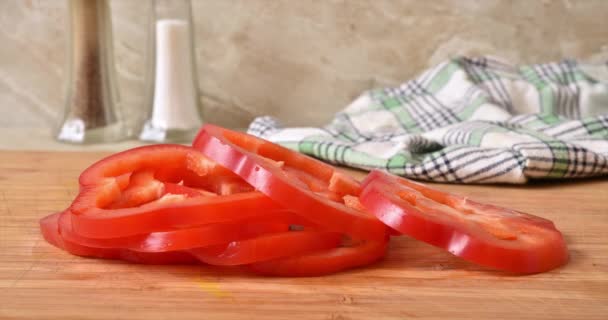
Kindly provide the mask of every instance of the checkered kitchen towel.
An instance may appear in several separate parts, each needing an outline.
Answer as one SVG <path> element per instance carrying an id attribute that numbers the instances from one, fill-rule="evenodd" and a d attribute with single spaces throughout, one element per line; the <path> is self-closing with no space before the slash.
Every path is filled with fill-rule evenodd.
<path id="1" fill-rule="evenodd" d="M 249 132 L 301 152 L 332 163 L 367 169 L 377 168 L 410 178 L 432 181 L 462 183 L 524 183 L 532 179 L 586 177 L 608 174 L 608 64 L 592 68 L 572 60 L 536 65 L 514 66 L 495 59 L 459 57 L 446 62 L 397 87 L 370 91 L 365 93 L 336 115 L 332 122 L 323 128 L 283 128 L 275 119 L 268 117 L 256 118 L 249 128 Z"/>

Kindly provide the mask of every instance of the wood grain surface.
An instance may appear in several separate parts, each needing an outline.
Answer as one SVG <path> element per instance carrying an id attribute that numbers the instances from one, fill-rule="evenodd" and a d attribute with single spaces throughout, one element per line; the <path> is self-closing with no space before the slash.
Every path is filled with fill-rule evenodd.
<path id="1" fill-rule="evenodd" d="M 312 278 L 270 278 L 255 276 L 238 269 L 222 269 L 205 266 L 150 266 L 72 256 L 46 243 L 38 231 L 38 220 L 48 214 L 65 208 L 77 192 L 77 176 L 84 168 L 106 154 L 99 153 L 0 152 L 0 319 L 295 319 L 546 319 L 608 319 L 608 180 L 601 179 L 521 186 L 473 186 L 435 185 L 440 188 L 499 205 L 511 207 L 552 219 L 566 236 L 572 259 L 566 266 L 548 273 L 528 276 L 517 276 L 485 269 L 465 262 L 441 250 L 405 237 L 393 238 L 386 259 L 374 265 L 329 276 Z M 359 178 L 364 173 L 352 171 Z"/>

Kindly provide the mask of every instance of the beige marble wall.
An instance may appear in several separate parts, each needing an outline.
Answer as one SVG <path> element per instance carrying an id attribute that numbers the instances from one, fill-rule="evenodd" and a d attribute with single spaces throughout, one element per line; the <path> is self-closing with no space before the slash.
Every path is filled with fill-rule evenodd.
<path id="1" fill-rule="evenodd" d="M 568 57 L 596 60 L 608 58 L 608 0 L 425 0 L 312 0 L 193 0 L 196 28 L 197 54 L 200 91 L 206 119 L 223 125 L 244 127 L 255 115 L 272 114 L 290 124 L 311 125 L 323 123 L 362 91 L 374 87 L 396 84 L 411 77 L 424 68 L 457 54 L 492 54 L 522 63 L 552 60 Z M 65 67 L 66 25 L 66 0 L 0 0 L 0 127 L 51 127 L 58 122 L 63 108 Z M 142 88 L 147 19 L 144 0 L 113 0 L 114 46 L 122 98 L 129 121 L 136 124 L 142 105 Z"/>

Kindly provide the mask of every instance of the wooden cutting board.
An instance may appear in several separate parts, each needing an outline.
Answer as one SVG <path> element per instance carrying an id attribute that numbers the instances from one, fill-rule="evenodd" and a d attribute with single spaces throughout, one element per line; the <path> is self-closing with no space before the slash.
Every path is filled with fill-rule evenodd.
<path id="1" fill-rule="evenodd" d="M 521 186 L 468 186 L 436 185 L 440 189 L 453 191 L 477 199 L 533 213 L 553 220 L 565 235 L 570 248 L 571 262 L 566 266 L 548 273 L 528 276 L 515 276 L 482 268 L 465 262 L 438 249 L 405 237 L 391 239 L 390 250 L 384 260 L 369 267 L 318 278 L 269 278 L 255 276 L 236 269 L 227 270 L 205 266 L 151 266 L 75 257 L 51 246 L 40 237 L 37 220 L 48 214 L 65 208 L 77 192 L 77 176 L 84 168 L 104 155 L 99 153 L 0 152 L 0 319 L 259 319 L 263 318 L 278 319 L 304 318 L 319 319 L 566 319 L 608 319 L 608 180 L 591 180 Z M 352 171 L 360 178 L 364 173 Z"/>

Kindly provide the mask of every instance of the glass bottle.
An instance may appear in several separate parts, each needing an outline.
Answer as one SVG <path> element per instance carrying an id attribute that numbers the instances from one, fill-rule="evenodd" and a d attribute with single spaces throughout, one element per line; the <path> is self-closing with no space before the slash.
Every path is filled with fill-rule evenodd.
<path id="1" fill-rule="evenodd" d="M 116 87 L 116 78 L 113 58 L 112 29 L 108 0 L 69 0 L 70 15 L 69 24 L 69 70 L 68 87 L 64 117 L 57 136 L 57 140 L 73 143 L 92 143 L 116 141 L 126 138 L 126 128 L 120 111 L 118 91 Z"/>
<path id="2" fill-rule="evenodd" d="M 189 142 L 203 123 L 199 103 L 193 35 L 194 30 L 191 9 L 191 4 L 189 0 L 156 0 L 151 13 L 148 61 L 146 105 L 147 115 L 139 136 L 140 140 L 159 142 Z"/>

